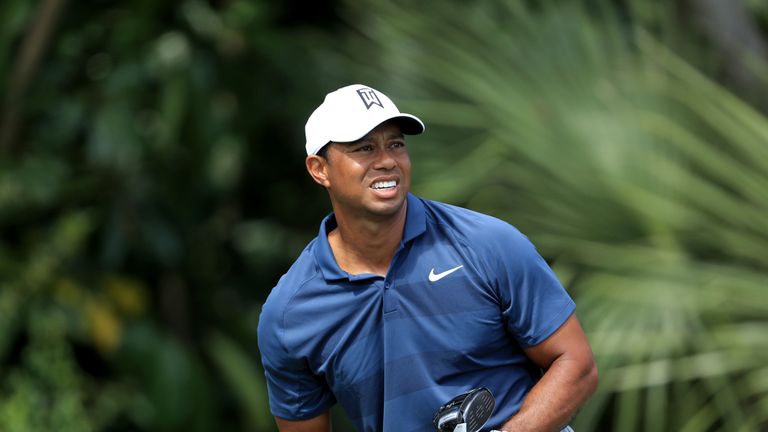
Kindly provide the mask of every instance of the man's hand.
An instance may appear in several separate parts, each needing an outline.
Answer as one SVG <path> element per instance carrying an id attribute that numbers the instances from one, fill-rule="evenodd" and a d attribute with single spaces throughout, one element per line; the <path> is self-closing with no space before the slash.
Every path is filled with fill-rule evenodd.
<path id="1" fill-rule="evenodd" d="M 537 365 L 546 371 L 544 375 L 527 395 L 519 412 L 505 423 L 500 429 L 507 432 L 530 431 L 559 431 L 566 426 L 578 410 L 597 388 L 598 374 L 592 351 L 583 330 L 574 314 L 550 337 L 538 345 L 525 349 L 527 356 Z"/>

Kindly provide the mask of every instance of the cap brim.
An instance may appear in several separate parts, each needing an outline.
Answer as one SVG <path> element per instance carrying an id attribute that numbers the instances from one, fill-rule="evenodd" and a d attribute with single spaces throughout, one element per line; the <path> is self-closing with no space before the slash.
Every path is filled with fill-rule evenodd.
<path id="1" fill-rule="evenodd" d="M 361 127 L 356 131 L 347 131 L 348 134 L 343 136 L 331 137 L 329 141 L 343 143 L 354 142 L 362 138 L 371 131 L 380 125 L 388 121 L 394 121 L 400 128 L 403 134 L 410 135 L 417 135 L 422 133 L 425 129 L 423 122 L 412 114 L 399 113 L 393 116 L 377 120 L 377 122 L 371 126 L 359 125 Z"/>
<path id="2" fill-rule="evenodd" d="M 397 121 L 400 127 L 402 132 L 407 135 L 417 135 L 423 133 L 425 129 L 425 126 L 421 120 L 414 116 L 410 114 L 401 113 L 401 114 L 392 118 L 392 119 Z"/>

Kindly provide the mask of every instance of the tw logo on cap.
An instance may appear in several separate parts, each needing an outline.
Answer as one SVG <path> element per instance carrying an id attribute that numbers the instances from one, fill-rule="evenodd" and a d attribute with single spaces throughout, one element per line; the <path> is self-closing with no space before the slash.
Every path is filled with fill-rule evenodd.
<path id="1" fill-rule="evenodd" d="M 364 88 L 356 90 L 361 99 L 365 103 L 366 109 L 370 109 L 371 106 L 376 105 L 381 106 L 379 107 L 384 108 L 382 103 L 379 99 L 374 90 L 369 88 Z"/>

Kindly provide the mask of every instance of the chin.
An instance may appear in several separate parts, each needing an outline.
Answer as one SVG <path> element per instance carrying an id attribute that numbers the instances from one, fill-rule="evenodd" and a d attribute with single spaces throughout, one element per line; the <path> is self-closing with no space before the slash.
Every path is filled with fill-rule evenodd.
<path id="1" fill-rule="evenodd" d="M 392 216 L 398 214 L 403 208 L 405 204 L 405 198 L 394 200 L 392 202 L 382 203 L 378 203 L 374 205 L 369 206 L 368 209 L 370 213 L 380 216 L 385 216 L 383 217 Z"/>

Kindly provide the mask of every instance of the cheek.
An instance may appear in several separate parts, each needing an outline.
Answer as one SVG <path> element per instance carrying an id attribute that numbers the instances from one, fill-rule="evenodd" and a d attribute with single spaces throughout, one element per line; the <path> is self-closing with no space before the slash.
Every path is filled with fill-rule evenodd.
<path id="1" fill-rule="evenodd" d="M 345 160 L 337 164 L 329 171 L 329 179 L 338 183 L 345 183 L 359 176 L 364 175 L 365 169 L 363 165 L 357 161 L 351 160 Z"/>
<path id="2" fill-rule="evenodd" d="M 401 161 L 399 163 L 400 166 L 403 171 L 410 173 L 411 167 L 411 162 L 409 157 L 406 153 L 406 155 L 402 157 Z"/>

